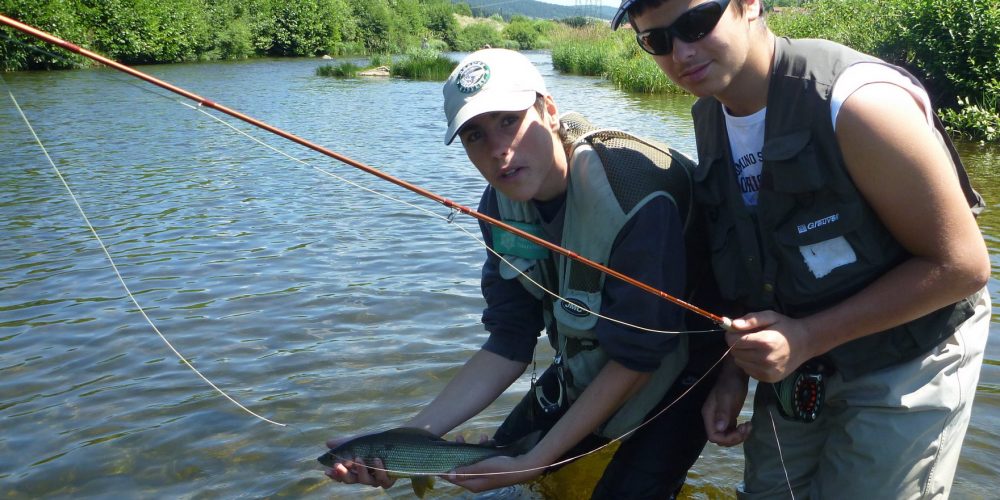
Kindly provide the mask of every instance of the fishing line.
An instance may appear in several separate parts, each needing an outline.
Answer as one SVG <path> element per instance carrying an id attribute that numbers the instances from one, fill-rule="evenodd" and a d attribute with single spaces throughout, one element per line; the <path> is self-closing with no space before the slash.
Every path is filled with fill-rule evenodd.
<path id="1" fill-rule="evenodd" d="M 0 73 L 0 79 L 10 98 L 34 139 L 42 151 L 46 159 L 65 188 L 91 233 L 98 243 L 109 262 L 120 284 L 123 288 L 131 301 L 149 325 L 165 344 L 179 359 L 199 377 L 221 395 L 247 413 L 260 420 L 277 426 L 286 427 L 286 425 L 269 419 L 254 412 L 232 397 L 206 377 L 196 368 L 179 352 L 154 323 L 137 300 L 123 278 L 115 262 L 105 244 L 93 226 L 70 186 L 53 160 L 8 86 L 5 80 Z"/>
<path id="2" fill-rule="evenodd" d="M 794 492 L 791 484 L 786 465 L 785 464 L 774 417 L 771 408 L 768 406 L 768 413 L 772 427 L 779 458 L 789 491 L 791 499 L 794 500 L 795 498 Z"/>
<path id="3" fill-rule="evenodd" d="M 655 414 L 631 430 L 613 439 L 602 445 L 581 454 L 563 459 L 548 465 L 512 471 L 477 473 L 455 473 L 448 471 L 437 473 L 414 472 L 375 467 L 364 462 L 360 463 L 371 470 L 376 470 L 398 475 L 417 476 L 479 477 L 496 476 L 529 472 L 544 471 L 551 468 L 561 466 L 596 453 L 616 443 L 623 441 L 633 434 L 653 421 L 671 408 L 704 380 L 729 354 L 735 348 L 736 343 L 728 348 L 721 358 L 717 361 L 689 387 L 676 398 Z M 340 459 L 352 463 L 356 463 L 353 458 L 334 456 Z"/>
<path id="4" fill-rule="evenodd" d="M 446 217 L 426 208 L 369 187 L 310 163 L 258 138 L 227 121 L 205 110 L 201 104 L 193 105 L 186 102 L 136 84 L 130 79 L 118 77 L 116 72 L 100 75 L 125 84 L 196 111 L 214 120 L 235 132 L 278 154 L 323 174 L 360 189 L 392 201 L 408 206 L 429 216 L 451 223 L 457 211 L 453 209 Z M 641 326 L 603 315 L 580 304 L 574 303 L 579 309 L 600 319 L 645 332 L 663 334 L 683 334 L 712 333 L 723 331 L 722 329 L 690 330 L 679 331 L 658 329 Z M 517 272 L 523 277 L 546 294 L 561 302 L 569 302 L 566 298 L 547 288 L 519 269 L 487 244 L 479 236 L 463 227 L 456 225 L 456 227 Z M 51 57 L 71 61 L 67 57 L 31 46 L 13 38 L 0 34 L 2 38 Z"/>
<path id="5" fill-rule="evenodd" d="M 309 164 L 260 141 L 213 115 L 207 113 L 201 108 L 208 107 L 275 134 L 435 201 L 451 209 L 451 213 L 446 218 L 423 208 L 370 189 L 314 166 L 316 170 L 378 195 L 404 203 L 451 223 L 456 211 L 501 228 L 531 242 L 589 266 L 716 322 L 724 328 L 731 327 L 731 320 L 713 314 L 581 256 L 573 252 L 413 185 L 279 129 L 149 76 L 136 70 L 93 53 L 41 31 L 0 15 L 0 22 L 33 36 L 141 79 L 198 103 L 198 108 L 182 103 L 216 119 L 244 135 L 296 161 Z M 153 329 L 173 352 L 193 371 L 214 389 L 246 412 L 261 420 L 283 427 L 287 425 L 267 419 L 253 412 L 228 395 L 203 375 L 180 354 L 152 322 L 129 290 L 104 244 L 90 223 L 72 191 L 60 173 L 12 94 L 8 92 L 45 155 L 68 191 L 81 214 L 109 260 L 120 282 L 133 302 Z M 690 387 L 655 415 L 632 430 L 591 451 L 546 466 L 519 471 L 473 474 L 463 474 L 455 476 L 484 476 L 536 471 L 562 465 L 597 452 L 630 436 L 669 409 L 698 385 L 732 351 L 732 347 Z M 646 331 L 656 331 L 664 333 L 683 333 L 660 331 L 641 327 L 598 315 L 604 319 Z M 536 286 L 560 300 L 564 299 L 529 278 Z M 466 229 L 456 225 L 495 254 L 483 241 Z M 380 469 L 395 473 L 407 472 Z M 497 254 L 506 264 L 511 264 Z"/>
<path id="6" fill-rule="evenodd" d="M 192 93 L 186 90 L 155 78 L 132 68 L 92 52 L 38 29 L 19 22 L 6 16 L 0 15 L 0 22 L 32 36 L 130 75 L 218 111 L 330 157 L 437 202 L 447 207 L 500 228 L 540 246 L 589 266 L 611 276 L 707 318 L 727 328 L 731 325 L 731 320 L 714 314 L 566 249 L 498 220 L 475 211 L 413 184 L 407 182 L 285 131 Z"/>
<path id="7" fill-rule="evenodd" d="M 173 100 L 179 104 L 198 111 L 215 120 L 239 134 L 293 161 L 311 168 L 319 172 L 363 190 L 382 197 L 408 206 L 422 212 L 427 215 L 452 223 L 456 213 L 453 209 L 447 216 L 443 216 L 423 207 L 358 183 L 314 165 L 262 140 L 199 107 L 194 106 L 186 102 Z M 482 238 L 466 228 L 456 224 L 454 226 L 513 269 L 542 291 L 559 301 L 569 302 L 556 292 L 550 290 L 519 269 L 502 255 L 489 246 Z M 604 315 L 578 304 L 574 303 L 580 309 L 601 319 L 645 332 L 666 334 L 701 333 L 710 333 L 724 331 L 721 329 L 672 331 L 656 329 L 637 325 Z"/>
<path id="8" fill-rule="evenodd" d="M 179 104 L 197 111 L 222 124 L 237 133 L 293 161 L 306 166 L 326 175 L 368 192 L 405 205 L 422 212 L 426 215 L 452 223 L 456 212 L 452 211 L 446 217 L 418 205 L 366 186 L 312 164 L 262 140 L 201 108 L 182 101 L 178 101 L 171 99 Z M 556 292 L 550 290 L 516 267 L 503 256 L 492 248 L 480 237 L 466 228 L 456 224 L 454 226 L 513 269 L 542 291 L 559 301 L 569 302 Z M 656 329 L 637 325 L 604 315 L 575 303 L 581 310 L 601 319 L 634 329 L 651 333 L 670 334 L 710 333 L 724 331 L 720 329 L 674 331 Z"/>
<path id="9" fill-rule="evenodd" d="M 453 210 L 445 217 L 426 208 L 369 187 L 312 164 L 258 138 L 215 115 L 205 110 L 200 104 L 196 106 L 136 84 L 113 73 L 102 73 L 101 76 L 176 103 L 207 116 L 233 131 L 278 154 L 328 176 L 365 191 L 408 206 L 429 216 L 444 220 L 451 223 L 457 211 Z M 267 422 L 282 426 L 287 425 L 266 419 L 251 411 L 228 395 L 189 363 L 174 347 L 147 315 L 143 309 L 137 302 L 118 271 L 116 264 L 107 250 L 104 251 L 118 278 L 129 297 L 156 333 L 171 351 L 211 387 L 248 413 Z M 596 317 L 642 331 L 667 334 L 711 332 L 719 330 L 689 331 L 684 332 L 661 330 L 636 325 L 613 318 L 582 308 Z M 52 164 L 48 151 L 38 136 L 4 80 L 4 86 L 39 146 Z M 91 231 L 104 250 L 104 243 L 90 224 L 85 212 L 72 191 L 62 178 L 60 171 L 52 165 L 66 188 Z M 477 235 L 458 224 L 454 226 L 507 264 L 516 269 L 506 258 L 491 248 Z M 558 294 L 548 289 L 518 269 L 521 275 L 544 292 L 558 300 L 566 300 Z M 60 55 L 31 47 L 36 51 L 55 57 L 67 58 Z M 24 43 L 2 35 L 7 40 L 18 43 Z"/>

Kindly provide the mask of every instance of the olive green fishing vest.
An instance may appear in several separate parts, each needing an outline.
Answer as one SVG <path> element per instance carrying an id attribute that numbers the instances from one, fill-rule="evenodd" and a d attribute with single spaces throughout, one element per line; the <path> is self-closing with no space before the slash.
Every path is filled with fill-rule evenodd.
<path id="1" fill-rule="evenodd" d="M 702 98 L 692 107 L 700 163 L 694 174 L 696 200 L 703 210 L 708 227 L 713 269 L 723 297 L 744 306 L 745 312 L 772 309 L 792 317 L 803 317 L 850 297 L 910 256 L 888 231 L 854 185 L 845 167 L 831 121 L 830 96 L 835 79 L 851 64 L 881 61 L 829 41 L 776 39 L 774 63 L 768 94 L 762 171 L 758 202 L 755 212 L 745 206 L 737 185 L 721 102 L 713 98 Z M 841 345 L 826 355 L 848 380 L 873 370 L 916 358 L 954 333 L 958 326 L 972 315 L 973 296 L 905 324 Z M 847 242 L 856 256 L 854 262 L 838 266 L 819 278 L 808 268 L 801 247 L 834 240 Z M 936 129 L 939 140 L 948 151 L 971 208 L 976 214 L 983 208 L 982 198 L 973 190 L 954 147 L 938 121 Z"/>
<path id="2" fill-rule="evenodd" d="M 675 202 L 685 227 L 692 211 L 690 171 L 695 165 L 682 154 L 664 145 L 615 130 L 597 129 L 579 114 L 570 113 L 560 118 L 563 140 L 570 148 L 571 167 L 569 171 L 561 245 L 592 261 L 608 266 L 612 246 L 621 229 L 650 200 L 663 196 Z M 564 364 L 566 390 L 571 402 L 579 396 L 610 359 L 599 343 L 594 330 L 598 317 L 586 311 L 599 312 L 606 274 L 562 255 L 550 255 L 547 251 L 542 254 L 503 254 L 505 258 L 531 279 L 558 293 L 565 301 L 550 296 L 516 270 L 501 261 L 499 274 L 506 279 L 518 279 L 524 287 L 546 305 L 546 324 L 557 323 L 558 336 L 549 338 Z M 596 433 L 605 437 L 617 438 L 634 429 L 663 397 L 687 362 L 687 335 L 680 335 L 680 345 L 665 357 L 646 385 L 623 405 Z M 500 215 L 503 221 L 526 230 L 543 223 L 533 203 L 512 201 L 498 192 L 497 196 Z M 495 240 L 502 230 L 493 232 Z"/>

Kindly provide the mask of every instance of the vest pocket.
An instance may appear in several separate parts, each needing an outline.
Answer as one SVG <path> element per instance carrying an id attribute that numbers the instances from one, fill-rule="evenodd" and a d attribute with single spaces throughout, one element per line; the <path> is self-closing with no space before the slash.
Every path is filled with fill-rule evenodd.
<path id="1" fill-rule="evenodd" d="M 735 219 L 729 211 L 720 209 L 717 205 L 706 209 L 706 215 L 709 220 L 709 227 L 708 236 L 710 248 L 713 273 L 723 298 L 730 300 L 739 300 L 749 295 L 751 280 L 745 266 L 757 264 L 745 262 L 747 257 L 743 255 L 736 232 Z"/>
<path id="2" fill-rule="evenodd" d="M 827 183 L 827 177 L 820 167 L 816 157 L 816 153 L 811 141 L 812 137 L 810 130 L 802 130 L 793 133 L 771 138 L 763 145 L 762 154 L 767 164 L 766 169 L 770 171 L 769 177 L 775 191 L 779 193 L 802 193 L 816 191 L 824 187 Z"/>
<path id="3" fill-rule="evenodd" d="M 829 298 L 831 293 L 837 294 L 845 288 L 853 288 L 858 277 L 868 275 L 858 270 L 866 268 L 865 262 L 872 262 L 870 252 L 877 251 L 858 238 L 858 229 L 862 224 L 864 209 L 858 202 L 832 202 L 828 203 L 815 203 L 811 206 L 796 205 L 787 215 L 784 223 L 778 226 L 774 232 L 774 251 L 784 268 L 777 273 L 777 287 L 782 303 L 791 306 L 820 302 Z"/>

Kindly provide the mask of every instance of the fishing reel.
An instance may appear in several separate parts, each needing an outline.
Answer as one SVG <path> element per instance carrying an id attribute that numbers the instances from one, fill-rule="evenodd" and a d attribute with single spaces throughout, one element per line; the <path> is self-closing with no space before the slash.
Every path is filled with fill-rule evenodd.
<path id="1" fill-rule="evenodd" d="M 823 408 L 825 395 L 825 377 L 831 373 L 830 367 L 820 359 L 813 359 L 804 364 L 790 376 L 778 382 L 773 384 L 779 411 L 786 419 L 808 423 L 815 421 Z"/>

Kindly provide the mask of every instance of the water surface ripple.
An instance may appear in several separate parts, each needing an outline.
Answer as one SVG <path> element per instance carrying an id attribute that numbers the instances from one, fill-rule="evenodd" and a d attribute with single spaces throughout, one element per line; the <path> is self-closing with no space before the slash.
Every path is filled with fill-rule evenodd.
<path id="1" fill-rule="evenodd" d="M 447 224 L 448 209 L 351 168 L 240 124 L 236 126 L 308 163 L 304 165 L 277 155 L 162 93 L 106 70 L 14 73 L 3 76 L 78 198 L 142 308 L 182 354 L 216 384 L 257 413 L 288 425 L 285 429 L 256 420 L 213 392 L 167 349 L 127 297 L 103 253 L 9 100 L 0 107 L 0 142 L 5 158 L 0 177 L 0 489 L 6 498 L 135 496 L 191 498 L 291 496 L 298 497 L 385 496 L 379 491 L 328 483 L 315 460 L 325 439 L 386 428 L 402 422 L 429 401 L 483 341 L 478 275 L 484 250 L 455 226 L 478 233 L 474 220 L 460 215 Z M 154 75 L 473 208 L 485 184 L 457 146 L 444 147 L 439 83 L 319 78 L 312 72 L 323 60 L 268 60 L 144 67 Z M 596 79 L 554 74 L 547 53 L 530 54 L 545 74 L 562 110 L 578 110 L 601 124 L 655 137 L 693 156 L 688 97 L 629 96 Z M 1000 476 L 996 431 L 1000 426 L 1000 346 L 994 325 L 974 413 L 955 488 L 955 498 L 989 497 Z M 730 497 L 743 465 L 739 450 L 709 446 L 693 471 L 688 492 L 694 498 Z M 963 145 L 976 184 L 996 206 L 1000 161 L 995 150 Z M 493 430 L 527 385 L 526 377 L 489 409 L 461 428 L 470 435 Z M 1000 220 L 990 210 L 981 218 L 996 276 L 1000 273 Z M 431 210 L 438 218 L 362 190 L 314 170 L 313 165 Z M 486 496 L 500 499 L 526 494 L 523 489 L 507 489 Z M 433 493 L 443 498 L 462 494 L 445 483 Z M 409 497 L 408 486 L 388 490 L 391 497 Z M 543 341 L 537 356 L 542 364 L 550 353 Z"/>

